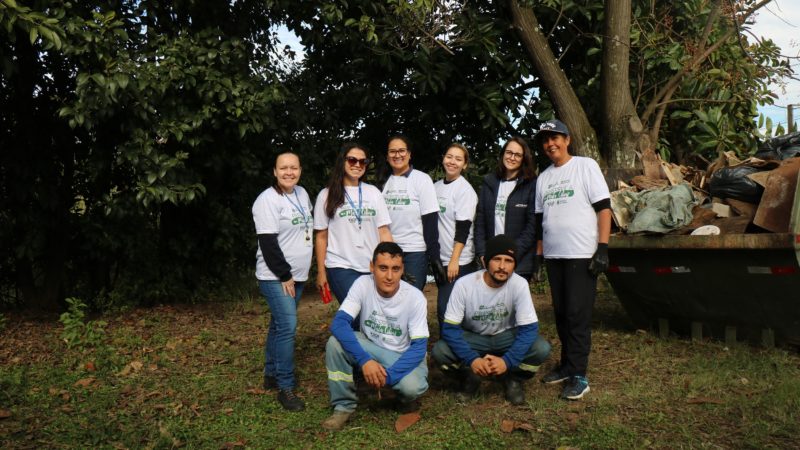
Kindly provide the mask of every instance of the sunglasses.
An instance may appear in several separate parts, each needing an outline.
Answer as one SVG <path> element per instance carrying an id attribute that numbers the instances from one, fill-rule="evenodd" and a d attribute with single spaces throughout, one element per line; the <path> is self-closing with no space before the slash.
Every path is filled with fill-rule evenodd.
<path id="1" fill-rule="evenodd" d="M 370 164 L 370 160 L 369 158 L 359 159 L 355 157 L 351 156 L 347 156 L 345 159 L 348 164 L 352 167 L 359 165 L 363 167 L 365 167 Z"/>

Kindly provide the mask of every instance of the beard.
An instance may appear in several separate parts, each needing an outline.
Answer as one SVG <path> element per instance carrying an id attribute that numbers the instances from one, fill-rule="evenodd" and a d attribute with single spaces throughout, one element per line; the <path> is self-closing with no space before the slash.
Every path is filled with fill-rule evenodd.
<path id="1" fill-rule="evenodd" d="M 493 282 L 494 283 L 499 286 L 500 286 L 506 283 L 510 277 L 511 274 L 506 272 L 497 270 L 497 271 L 492 272 L 488 272 L 489 276 Z M 495 277 L 495 273 L 500 273 L 505 274 L 505 279 L 499 279 Z"/>

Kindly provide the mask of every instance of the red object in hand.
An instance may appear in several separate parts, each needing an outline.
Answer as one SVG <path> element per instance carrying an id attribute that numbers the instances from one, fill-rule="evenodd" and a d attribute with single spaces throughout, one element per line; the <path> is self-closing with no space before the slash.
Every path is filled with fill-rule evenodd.
<path id="1" fill-rule="evenodd" d="M 323 290 L 321 294 L 322 300 L 323 303 L 326 304 L 330 303 L 332 300 L 331 292 L 330 291 L 327 284 L 325 284 Z"/>

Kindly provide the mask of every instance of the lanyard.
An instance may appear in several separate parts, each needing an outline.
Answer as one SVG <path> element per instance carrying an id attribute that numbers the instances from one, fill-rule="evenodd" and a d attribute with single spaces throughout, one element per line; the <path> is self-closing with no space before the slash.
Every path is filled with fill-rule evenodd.
<path id="1" fill-rule="evenodd" d="M 284 193 L 283 192 L 283 196 L 287 199 L 297 212 L 299 212 L 303 219 L 305 227 L 306 235 L 306 240 L 309 240 L 310 238 L 308 234 L 308 225 L 310 216 L 306 214 L 301 202 L 297 193 L 297 189 L 295 187 L 294 193 L 297 203 L 291 200 L 289 196 Z"/>
<path id="2" fill-rule="evenodd" d="M 359 197 L 358 208 L 357 208 L 347 192 L 345 187 L 345 195 L 348 202 L 353 209 L 357 221 L 359 226 L 359 231 L 361 228 L 363 211 L 362 210 L 362 192 L 361 183 L 359 180 L 358 187 L 358 191 Z"/>

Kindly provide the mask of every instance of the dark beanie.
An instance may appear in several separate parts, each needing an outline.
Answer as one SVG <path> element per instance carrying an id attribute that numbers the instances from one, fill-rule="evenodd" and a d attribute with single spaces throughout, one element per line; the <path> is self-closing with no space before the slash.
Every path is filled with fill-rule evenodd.
<path id="1" fill-rule="evenodd" d="M 515 259 L 515 263 L 517 260 L 517 252 L 515 240 L 503 234 L 501 234 L 493 237 L 487 241 L 485 253 L 485 264 L 488 264 L 493 257 L 500 254 L 509 256 Z"/>

